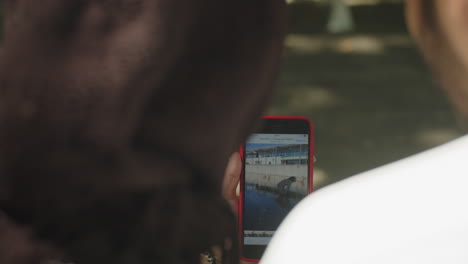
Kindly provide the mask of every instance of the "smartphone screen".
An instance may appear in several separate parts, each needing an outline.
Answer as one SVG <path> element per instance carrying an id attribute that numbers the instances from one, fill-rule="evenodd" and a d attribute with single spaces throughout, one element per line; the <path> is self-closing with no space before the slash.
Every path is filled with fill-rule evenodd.
<path id="1" fill-rule="evenodd" d="M 245 143 L 243 153 L 244 171 L 243 175 L 242 208 L 242 254 L 245 259 L 256 260 L 260 258 L 279 225 L 294 206 L 303 198 L 311 192 L 311 170 L 310 159 L 312 150 L 311 145 L 311 128 L 310 123 L 307 119 L 267 118 L 263 127 L 260 131 L 251 135 Z"/>

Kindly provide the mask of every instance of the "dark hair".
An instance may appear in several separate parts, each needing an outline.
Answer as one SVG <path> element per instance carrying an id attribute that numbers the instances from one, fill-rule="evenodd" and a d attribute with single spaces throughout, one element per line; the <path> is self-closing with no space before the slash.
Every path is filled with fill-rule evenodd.
<path id="1" fill-rule="evenodd" d="M 293 182 L 296 182 L 296 177 L 294 176 L 292 176 L 287 179 Z"/>

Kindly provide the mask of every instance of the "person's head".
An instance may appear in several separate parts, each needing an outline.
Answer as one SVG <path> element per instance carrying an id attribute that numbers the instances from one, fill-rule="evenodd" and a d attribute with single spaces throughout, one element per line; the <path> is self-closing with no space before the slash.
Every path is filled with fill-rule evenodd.
<path id="1" fill-rule="evenodd" d="M 296 177 L 292 176 L 287 179 L 290 180 L 292 182 L 296 182 Z"/>
<path id="2" fill-rule="evenodd" d="M 460 115 L 460 121 L 468 128 L 468 21 L 468 1 L 464 0 L 406 0 L 406 15 L 409 29 L 417 43 L 437 80 L 449 97 Z"/>

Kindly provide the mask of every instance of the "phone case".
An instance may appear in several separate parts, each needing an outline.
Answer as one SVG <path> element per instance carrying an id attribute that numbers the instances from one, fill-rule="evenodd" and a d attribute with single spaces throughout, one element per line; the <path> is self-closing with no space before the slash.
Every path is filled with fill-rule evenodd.
<path id="1" fill-rule="evenodd" d="M 309 118 L 301 116 L 263 116 L 262 119 L 298 119 L 305 120 L 309 123 L 310 129 L 309 155 L 310 166 L 309 167 L 309 186 L 310 194 L 313 190 L 313 179 L 314 157 L 315 150 L 314 145 L 314 129 L 312 121 Z M 238 226 L 239 230 L 238 235 L 239 247 L 241 259 L 248 262 L 259 262 L 261 259 L 250 259 L 243 257 L 242 247 L 243 225 L 242 227 L 243 211 L 244 173 L 244 166 L 243 166 L 242 171 L 240 179 L 240 189 L 238 209 Z M 240 152 L 242 163 L 244 165 L 244 145 L 240 145 Z"/>

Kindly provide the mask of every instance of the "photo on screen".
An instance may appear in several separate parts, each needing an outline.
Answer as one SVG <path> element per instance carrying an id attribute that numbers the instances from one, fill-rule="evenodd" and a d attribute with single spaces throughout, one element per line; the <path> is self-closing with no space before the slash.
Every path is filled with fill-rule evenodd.
<path id="1" fill-rule="evenodd" d="M 282 135 L 254 134 L 247 142 L 245 146 L 245 174 L 244 197 L 245 201 L 244 212 L 244 244 L 261 245 L 266 245 L 276 229 L 292 208 L 303 198 L 308 194 L 308 168 L 309 148 L 307 135 Z"/>

